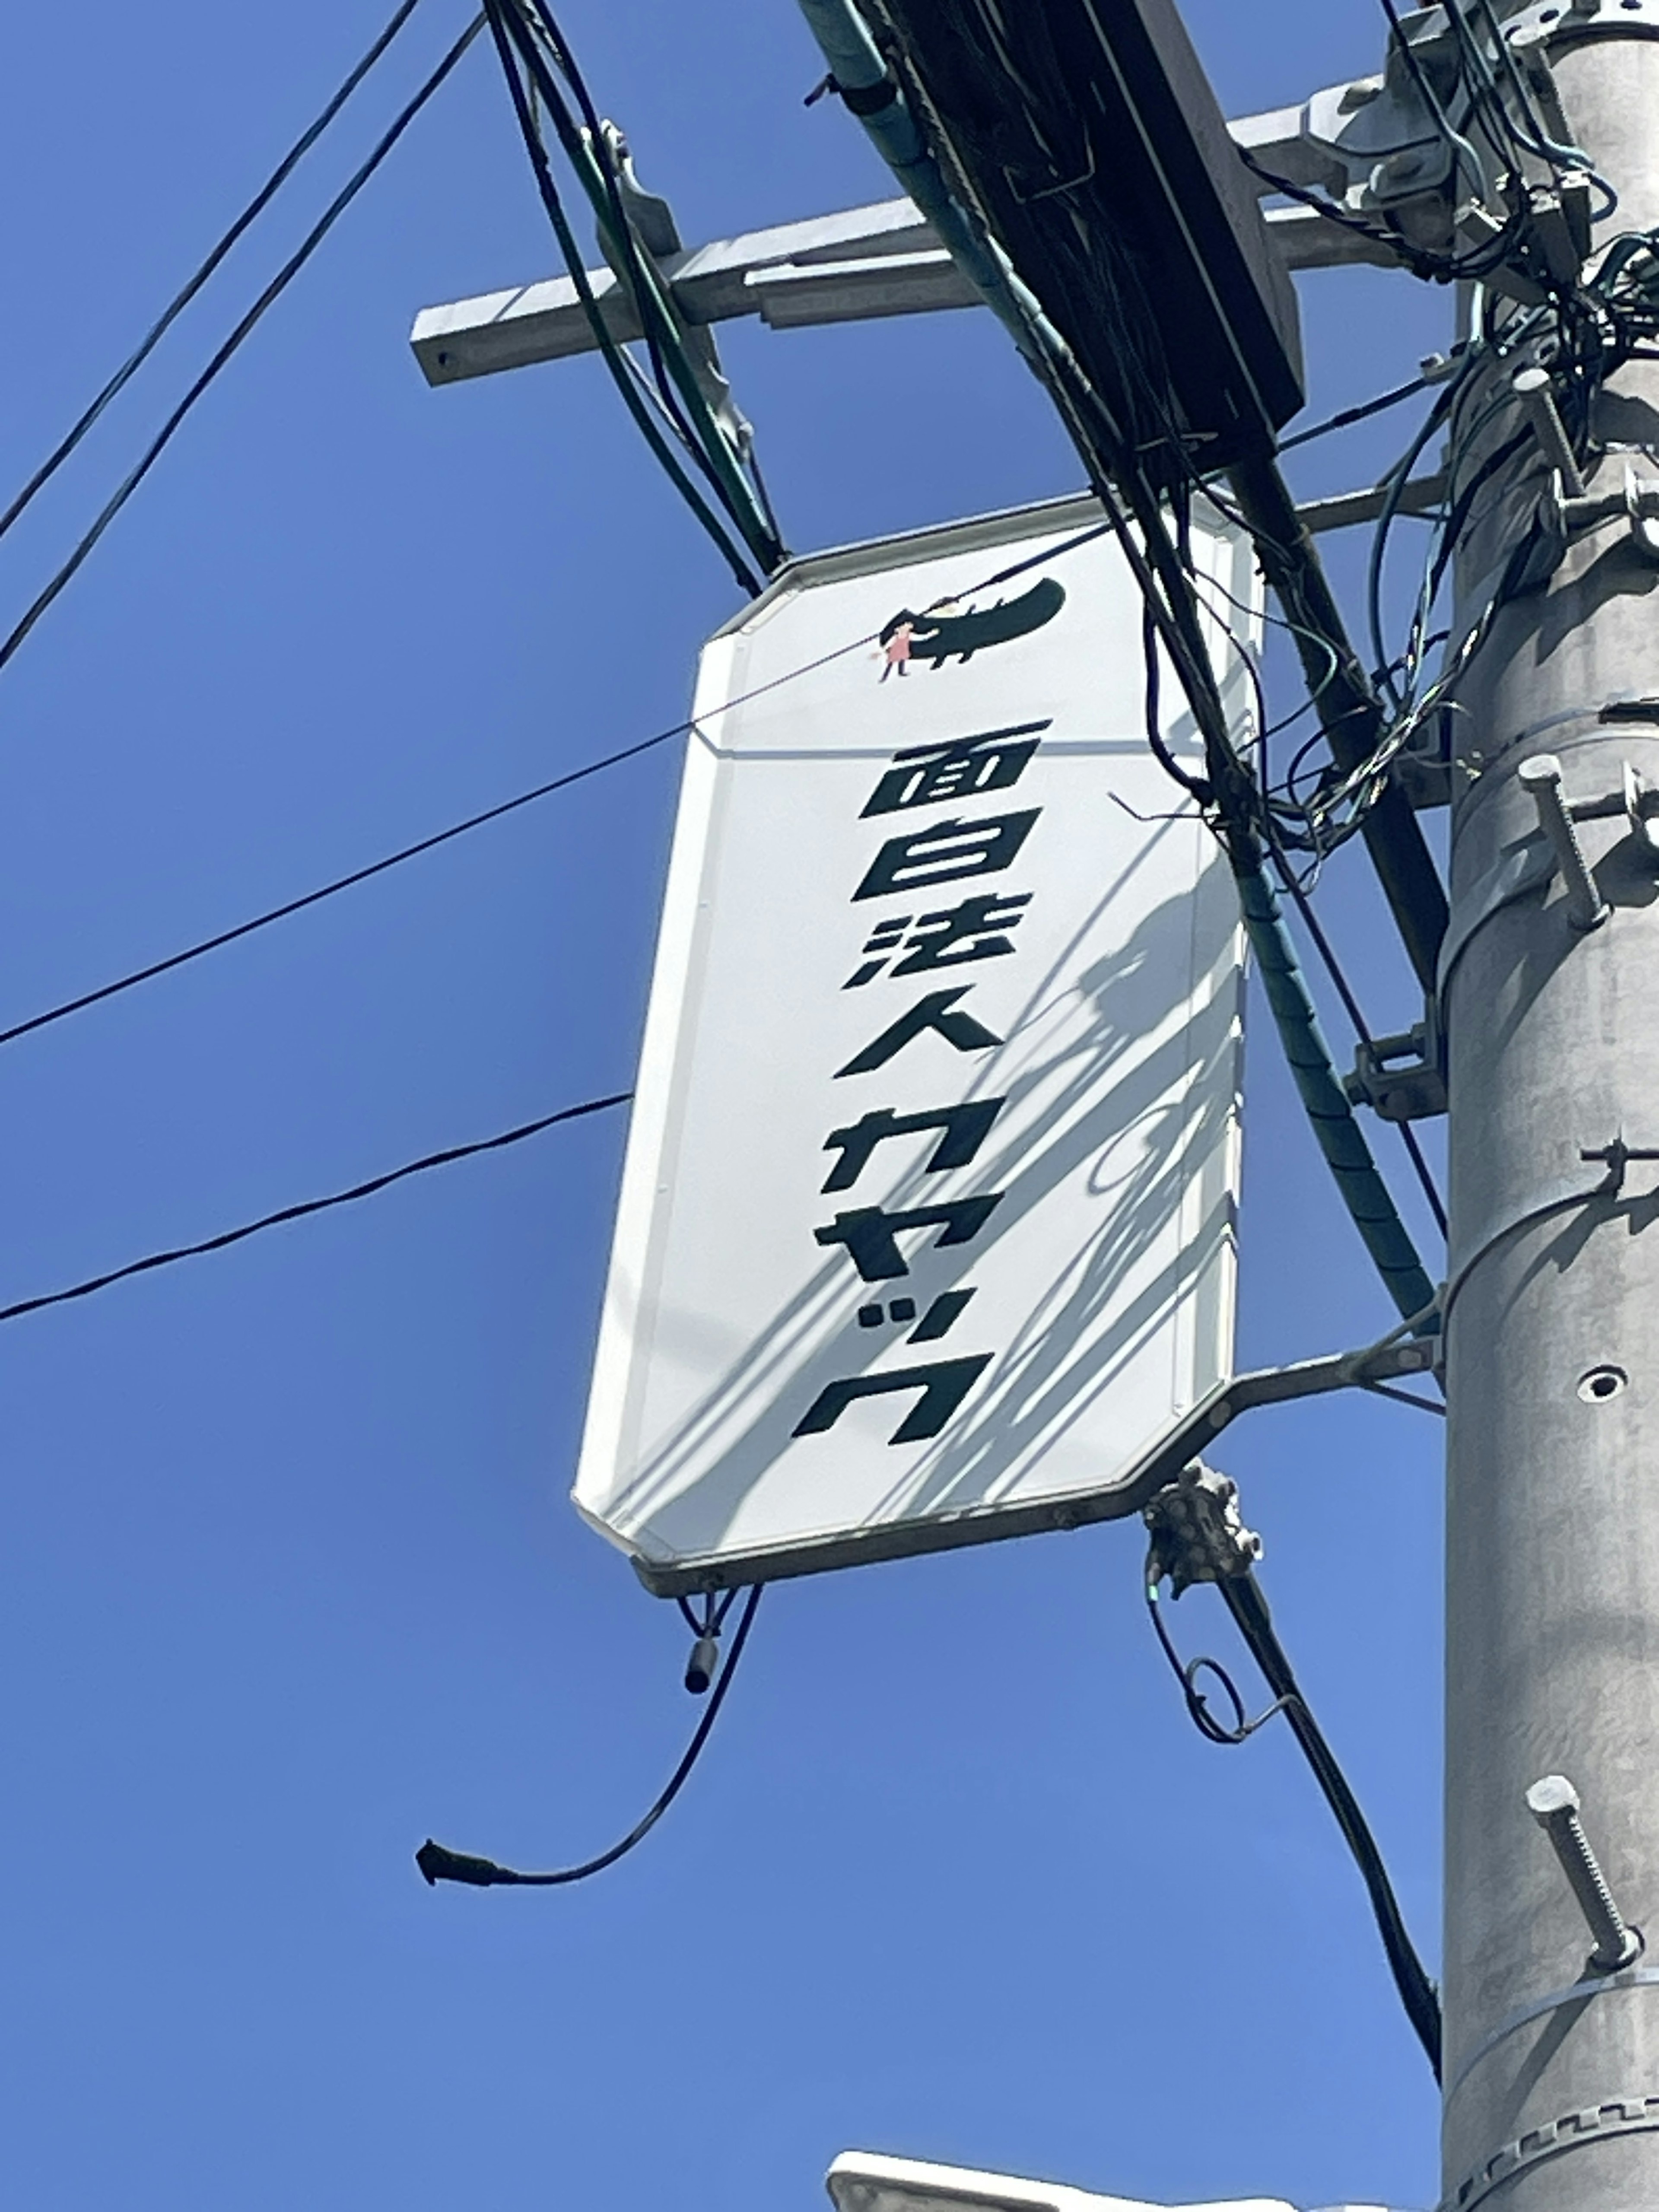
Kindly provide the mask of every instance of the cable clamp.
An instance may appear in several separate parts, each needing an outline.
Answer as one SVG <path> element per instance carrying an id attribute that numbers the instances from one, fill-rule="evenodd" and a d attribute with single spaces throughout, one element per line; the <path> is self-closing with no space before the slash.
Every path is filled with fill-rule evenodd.
<path id="1" fill-rule="evenodd" d="M 1448 1109 L 1445 1047 L 1435 998 L 1425 997 L 1424 1019 L 1406 1032 L 1358 1042 L 1353 1068 L 1343 1079 L 1343 1089 L 1352 1105 L 1368 1105 L 1383 1120 L 1398 1124 L 1445 1114 Z"/>
<path id="2" fill-rule="evenodd" d="M 1218 1582 L 1248 1573 L 1262 1555 L 1262 1539 L 1243 1524 L 1237 1505 L 1237 1486 L 1231 1479 L 1194 1461 L 1149 1501 L 1142 1513 L 1151 1540 L 1147 1569 L 1149 1584 L 1169 1578 L 1175 1598 L 1196 1583 Z"/>

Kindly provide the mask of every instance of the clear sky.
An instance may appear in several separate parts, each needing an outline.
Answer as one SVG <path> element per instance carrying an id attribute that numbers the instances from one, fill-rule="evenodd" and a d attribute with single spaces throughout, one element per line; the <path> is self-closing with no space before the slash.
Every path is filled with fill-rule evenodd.
<path id="1" fill-rule="evenodd" d="M 605 1878 L 560 1893 L 427 1890 L 410 1857 L 424 1835 L 532 1865 L 600 1849 L 649 1802 L 691 1726 L 682 1626 L 567 1504 L 623 1132 L 614 1115 L 0 1331 L 0 1761 L 9 1799 L 0 1827 L 0 2128 L 8 2201 L 36 2212 L 805 2212 L 844 2147 L 993 2166 L 1170 2202 L 1237 2194 L 1425 2205 L 1434 2197 L 1436 2100 L 1332 1822 L 1282 1729 L 1223 1752 L 1191 1729 L 1139 1605 L 1139 1530 L 1109 1528 L 817 1579 L 772 1592 L 704 1768 L 648 1844 Z M 481 43 L 213 392 L 0 684 L 0 1026 L 681 716 L 699 642 L 737 604 L 724 569 L 657 475 L 591 359 L 430 392 L 405 345 L 416 308 L 550 272 L 556 264 L 491 52 Z M 676 781 L 670 747 L 0 1054 L 0 1304 L 630 1082 Z M 390 0 L 299 0 L 282 10 L 89 3 L 7 16 L 0 157 L 7 301 L 0 491 L 25 477 L 378 29 Z M 1213 1456 L 1241 1481 L 1282 1635 L 1382 1842 L 1419 1945 L 1438 1954 L 1439 1428 L 1419 1414 L 1358 1399 L 1250 1416 Z M 1061 493 L 1079 476 L 1042 398 L 988 315 L 979 312 L 814 332 L 721 335 L 792 544 L 802 550 Z M 570 0 L 565 23 L 597 92 L 692 240 L 888 196 L 891 186 L 844 112 L 801 104 L 822 67 L 789 0 Z M 0 545 L 1 611 L 20 611 L 209 351 L 465 18 L 467 0 L 426 0 L 390 63 L 40 507 Z M 1250 1364 L 1365 1343 L 1394 1319 L 1325 1179 L 1261 1018 L 1249 1042 L 1242 1356 Z M 1369 0 L 1188 0 L 1187 15 L 1231 113 L 1279 105 L 1380 64 L 1383 17 Z M 1303 280 L 1315 411 L 1399 382 L 1446 333 L 1446 295 L 1354 270 Z M 1378 1030 L 1415 1019 L 1407 973 L 1358 859 L 1344 855 L 1322 897 Z M 1373 480 L 1406 425 L 1316 447 L 1297 483 L 1335 491 Z M 1234 1650 L 1218 1602 L 1197 1592 L 1172 1617 L 1186 1649 Z M 1385 1130 L 1377 1141 L 1437 1273 L 1440 1258 Z"/>

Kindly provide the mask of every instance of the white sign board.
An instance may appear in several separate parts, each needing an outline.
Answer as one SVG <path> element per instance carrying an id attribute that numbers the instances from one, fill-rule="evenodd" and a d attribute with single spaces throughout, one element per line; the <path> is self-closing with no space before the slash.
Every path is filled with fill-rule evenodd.
<path id="1" fill-rule="evenodd" d="M 775 1577 L 1108 1516 L 1126 1474 L 1230 1368 L 1232 1346 L 1241 940 L 1229 869 L 1146 744 L 1139 599 L 1114 541 L 1079 500 L 797 562 L 705 649 L 700 672 L 575 1500 L 660 1593 Z M 1194 532 L 1195 558 L 1233 599 L 1251 605 L 1256 586 L 1246 548 L 1223 528 Z M 1198 748 L 1166 673 L 1168 741 L 1194 767 Z M 1218 623 L 1218 663 L 1237 718 L 1244 673 Z"/>

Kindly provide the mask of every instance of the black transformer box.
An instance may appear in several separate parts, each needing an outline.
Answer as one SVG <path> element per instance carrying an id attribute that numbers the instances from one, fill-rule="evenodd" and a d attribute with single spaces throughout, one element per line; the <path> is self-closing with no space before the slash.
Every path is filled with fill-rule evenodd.
<path id="1" fill-rule="evenodd" d="M 1173 0 L 860 0 L 955 187 L 969 198 L 1074 353 L 1100 401 L 1115 471 L 1133 464 L 1164 488 L 1271 451 L 1276 430 L 1304 404 L 1298 322 L 1292 283 L 1269 236 L 1256 181 L 1234 143 Z"/>

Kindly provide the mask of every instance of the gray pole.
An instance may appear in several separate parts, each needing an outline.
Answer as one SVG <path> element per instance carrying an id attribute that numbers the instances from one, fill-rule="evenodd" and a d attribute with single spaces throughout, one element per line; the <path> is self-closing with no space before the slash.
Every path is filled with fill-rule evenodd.
<path id="1" fill-rule="evenodd" d="M 1575 542 L 1545 590 L 1509 605 L 1465 685 L 1457 717 L 1449 988 L 1452 1249 L 1448 1291 L 1449 1484 L 1444 2204 L 1515 2212 L 1654 2212 L 1659 2196 L 1659 1441 L 1646 1432 L 1659 1401 L 1659 1173 L 1626 1154 L 1659 1141 L 1659 853 L 1624 810 L 1626 768 L 1659 784 L 1659 570 L 1626 513 Z M 1620 209 L 1599 236 L 1659 224 L 1659 11 L 1645 0 L 1572 0 L 1552 55 L 1572 131 L 1620 191 Z M 1498 434 L 1533 428 L 1460 560 L 1460 620 L 1474 620 L 1551 477 L 1536 392 L 1524 386 Z M 1590 496 L 1622 489 L 1626 466 L 1658 480 L 1659 380 L 1656 368 L 1632 365 L 1610 380 L 1596 428 L 1612 452 L 1593 470 Z M 1648 1957 L 1609 1977 L 1621 1915 L 1655 1938 Z M 1502 902 L 1504 866 L 1522 873 L 1553 867 L 1546 888 Z M 1595 883 L 1575 871 L 1566 802 Z"/>

